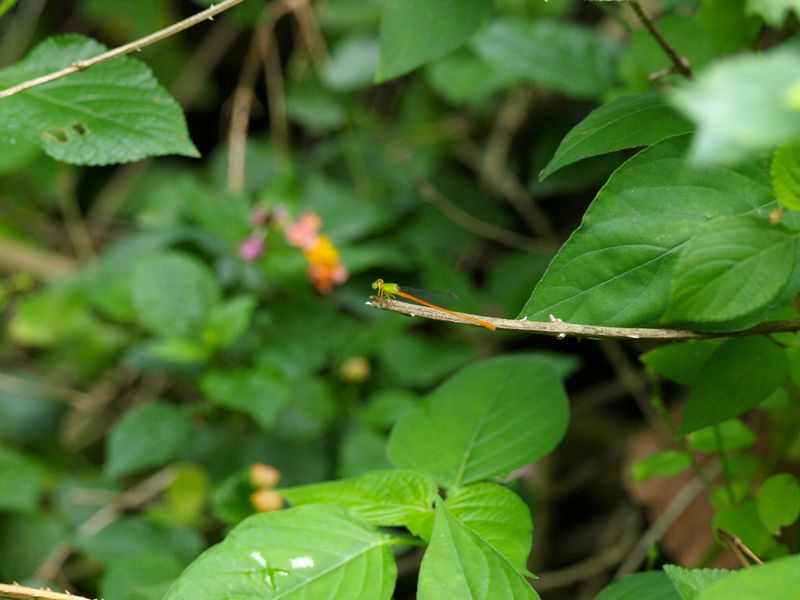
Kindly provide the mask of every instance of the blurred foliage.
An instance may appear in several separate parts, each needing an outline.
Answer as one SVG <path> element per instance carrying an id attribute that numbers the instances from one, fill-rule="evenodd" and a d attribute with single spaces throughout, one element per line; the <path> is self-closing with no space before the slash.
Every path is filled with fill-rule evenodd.
<path id="1" fill-rule="evenodd" d="M 455 292 L 465 313 L 624 326 L 676 325 L 729 332 L 796 314 L 788 306 L 798 291 L 800 61 L 797 2 L 757 0 L 677 0 L 645 3 L 659 32 L 693 70 L 689 79 L 626 2 L 566 0 L 335 0 L 304 2 L 247 0 L 223 15 L 129 56 L 0 100 L 0 302 L 5 318 L 0 360 L 0 580 L 62 587 L 108 598 L 148 600 L 273 594 L 275 581 L 292 580 L 300 547 L 325 555 L 342 587 L 313 578 L 315 598 L 410 598 L 436 598 L 522 598 L 538 597 L 525 578 L 598 551 L 595 517 L 626 501 L 615 472 L 638 420 L 622 399 L 637 365 L 602 346 L 543 341 L 515 333 L 409 319 L 365 305 L 375 278 Z M 796 553 L 798 505 L 800 342 L 796 333 L 634 349 L 653 378 L 653 409 L 678 441 L 630 462 L 636 482 L 688 473 L 709 455 L 722 463 L 722 479 L 707 483 L 715 522 L 766 560 Z M 213 2 L 67 0 L 58 3 L 0 2 L 0 87 L 10 87 L 165 27 Z M 728 580 L 726 571 L 672 567 L 619 580 L 597 598 L 751 598 L 733 584 L 759 585 L 774 572 L 787 591 L 800 573 L 796 554 Z M 660 377 L 691 388 L 679 427 L 669 410 Z M 547 597 L 572 598 L 599 590 L 606 580 L 573 581 Z M 562 383 L 583 365 L 569 391 L 588 399 L 570 415 Z M 562 537 L 578 528 L 581 552 L 563 548 Z M 547 525 L 530 557 L 531 533 L 540 516 Z M 408 546 L 429 544 L 421 566 Z M 706 563 L 711 565 L 719 548 L 708 536 Z M 604 399 L 610 363 L 617 391 Z"/>

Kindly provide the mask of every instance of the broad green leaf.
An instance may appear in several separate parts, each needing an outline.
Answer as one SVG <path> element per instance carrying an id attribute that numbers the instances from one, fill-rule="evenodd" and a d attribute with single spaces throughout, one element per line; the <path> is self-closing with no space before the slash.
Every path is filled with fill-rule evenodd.
<path id="1" fill-rule="evenodd" d="M 322 74 L 322 81 L 332 90 L 338 92 L 349 92 L 374 85 L 375 75 L 378 67 L 379 53 L 378 41 L 371 36 L 355 35 L 344 39 L 333 49 L 330 59 Z"/>
<path id="2" fill-rule="evenodd" d="M 571 130 L 561 142 L 552 159 L 539 175 L 540 181 L 563 167 L 588 157 L 604 154 L 618 150 L 652 145 L 667 138 L 691 132 L 693 128 L 689 122 L 668 105 L 661 92 L 656 91 L 620 97 L 600 106 L 592 112 Z"/>
<path id="3" fill-rule="evenodd" d="M 533 525 L 529 507 L 519 496 L 509 489 L 494 483 L 481 482 L 455 490 L 446 497 L 445 506 L 456 519 L 511 563 L 520 574 L 528 576 L 527 561 L 531 549 Z"/>
<path id="4" fill-rule="evenodd" d="M 418 524 L 433 517 L 433 504 L 437 494 L 437 486 L 431 478 L 421 473 L 409 470 L 385 470 L 367 473 L 358 477 L 336 481 L 332 481 L 277 490 L 283 497 L 295 506 L 318 503 L 333 503 L 352 509 L 372 524 L 385 527 L 406 526 L 416 532 Z"/>
<path id="5" fill-rule="evenodd" d="M 715 48 L 719 54 L 727 54 L 746 49 L 756 40 L 762 28 L 761 24 L 757 18 L 747 13 L 746 4 L 752 0 L 704 0 L 700 9 L 696 15 L 696 20 L 708 34 Z"/>
<path id="6" fill-rule="evenodd" d="M 759 55 L 747 54 L 716 63 L 683 87 L 673 92 L 672 99 L 675 106 L 697 123 L 698 131 L 693 141 L 691 155 L 695 160 L 728 163 L 739 162 L 750 154 L 769 149 L 776 145 L 800 136 L 800 111 L 791 109 L 787 95 L 792 85 L 800 79 L 800 47 L 789 44 Z"/>
<path id="7" fill-rule="evenodd" d="M 600 191 L 585 214 L 581 225 L 559 251 L 519 316 L 538 321 L 547 321 L 550 314 L 565 321 L 600 325 L 641 326 L 655 325 L 667 306 L 672 271 L 681 249 L 710 219 L 769 210 L 773 198 L 763 163 L 753 163 L 736 170 L 715 166 L 690 164 L 684 159 L 686 138 L 667 139 L 641 152 L 618 169 Z"/>
<path id="8" fill-rule="evenodd" d="M 687 324 L 715 331 L 725 331 L 744 328 L 757 323 L 762 313 L 783 291 L 793 273 L 797 248 L 797 234 L 781 226 L 771 225 L 768 220 L 758 217 L 740 216 L 714 221 L 691 238 L 681 252 L 673 273 L 669 307 L 662 321 L 674 324 Z"/>
<path id="9" fill-rule="evenodd" d="M 392 597 L 396 576 L 396 568 L 389 544 L 391 539 L 344 509 L 333 505 L 308 505 L 272 513 L 262 513 L 248 518 L 232 530 L 222 542 L 208 550 L 188 567 L 166 595 L 165 600 L 218 600 L 222 598 L 249 598 L 295 600 L 337 600 L 343 598 L 350 600 L 387 600 Z"/>
<path id="10" fill-rule="evenodd" d="M 0 579 L 7 582 L 24 580 L 28 578 L 32 579 L 45 561 L 52 555 L 53 549 L 69 540 L 71 532 L 63 521 L 47 513 L 29 515 L 17 514 L 4 515 L 0 522 Z"/>
<path id="11" fill-rule="evenodd" d="M 771 169 L 772 186 L 776 197 L 781 204 L 792 211 L 800 211 L 800 142 L 794 142 L 782 146 L 775 151 L 772 158 Z"/>
<path id="12" fill-rule="evenodd" d="M 761 486 L 758 492 L 757 499 L 758 513 L 761 520 L 770 532 L 774 535 L 779 535 L 781 527 L 790 525 L 795 522 L 800 514 L 800 485 L 796 477 L 790 474 L 784 473 L 774 475 L 767 479 Z"/>
<path id="13" fill-rule="evenodd" d="M 717 581 L 730 575 L 733 571 L 725 569 L 712 569 L 708 568 L 694 569 L 689 569 L 674 565 L 664 565 L 663 569 L 670 579 L 678 592 L 682 600 L 695 600 L 698 594 L 703 590 Z"/>
<path id="14" fill-rule="evenodd" d="M 505 71 L 494 68 L 479 58 L 472 52 L 468 50 L 462 50 L 448 55 L 430 64 L 425 71 L 426 80 L 434 90 L 449 102 L 456 105 L 482 101 L 498 91 L 511 87 L 518 79 Z"/>
<path id="15" fill-rule="evenodd" d="M 479 56 L 495 69 L 564 93 L 575 98 L 595 98 L 610 88 L 614 80 L 615 44 L 592 28 L 566 21 L 548 20 L 527 21 L 508 17 L 494 21 L 473 39 L 473 46 Z"/>
<path id="16" fill-rule="evenodd" d="M 728 452 L 742 449 L 752 446 L 757 440 L 756 434 L 739 419 L 729 419 L 717 425 L 692 432 L 686 437 L 690 449 L 701 452 L 710 453 Z"/>
<path id="17" fill-rule="evenodd" d="M 134 161 L 150 156 L 173 154 L 197 157 L 199 153 L 189 138 L 184 117 L 178 104 L 155 79 L 148 67 L 133 58 L 122 57 L 0 100 L 0 109 L 4 116 L 0 124 L 0 135 L 7 138 L 35 141 L 53 158 L 74 164 L 101 165 Z M 21 61 L 0 71 L 0 86 L 5 88 L 60 69 L 78 61 L 93 57 L 107 50 L 102 44 L 79 35 L 64 35 L 50 38 L 41 43 Z"/>
<path id="18" fill-rule="evenodd" d="M 681 472 L 689 468 L 691 464 L 691 456 L 686 452 L 667 450 L 657 452 L 635 463 L 632 468 L 633 479 L 638 482 L 645 481 L 654 477 L 667 477 Z"/>
<path id="19" fill-rule="evenodd" d="M 0 447 L 0 512 L 34 512 L 38 505 L 42 475 L 42 470 L 36 462 L 23 454 L 4 448 Z"/>
<path id="20" fill-rule="evenodd" d="M 568 405 L 564 389 L 553 367 L 535 358 L 527 357 L 499 357 L 469 366 L 452 377 L 430 394 L 423 406 L 405 415 L 393 429 L 387 448 L 389 459 L 398 467 L 413 468 L 433 476 L 442 487 L 453 488 L 490 477 L 506 475 L 515 469 L 534 461 L 552 450 L 564 435 L 568 420 Z"/>
<path id="21" fill-rule="evenodd" d="M 769 339 L 760 337 L 747 337 L 725 341 L 706 362 L 699 374 L 687 403 L 680 429 L 680 434 L 686 434 L 708 426 L 720 423 L 754 408 L 784 382 L 788 374 L 787 360 L 783 351 Z"/>
<path id="22" fill-rule="evenodd" d="M 291 387 L 284 377 L 272 369 L 239 369 L 230 371 L 210 370 L 200 380 L 200 385 L 203 392 L 212 402 L 229 409 L 249 415 L 257 423 L 267 431 L 271 428 L 291 397 Z"/>
<path id="23" fill-rule="evenodd" d="M 161 524 L 139 516 L 123 516 L 99 531 L 89 534 L 82 532 L 75 537 L 74 544 L 82 553 L 103 565 L 107 565 L 134 556 L 158 552 L 167 553 L 183 565 L 187 564 L 200 553 L 205 543 L 201 535 L 195 530 L 189 527 Z"/>
<path id="24" fill-rule="evenodd" d="M 734 572 L 704 590 L 697 596 L 697 600 L 786 600 L 797 596 L 797 592 L 800 587 L 800 556 L 795 555 Z"/>
<path id="25" fill-rule="evenodd" d="M 188 416 L 175 406 L 161 402 L 151 402 L 132 409 L 122 416 L 112 429 L 106 441 L 106 473 L 112 477 L 121 477 L 143 469 L 163 466 L 179 456 L 190 435 L 190 422 Z"/>
<path id="26" fill-rule="evenodd" d="M 384 81 L 406 73 L 425 63 L 442 56 L 462 45 L 478 30 L 488 17 L 492 9 L 492 0 L 471 0 L 467 3 L 460 0 L 388 0 L 384 5 L 380 29 L 381 54 L 377 77 L 378 81 Z"/>
<path id="27" fill-rule="evenodd" d="M 205 344 L 214 347 L 226 348 L 234 343 L 245 331 L 248 326 L 253 312 L 258 302 L 254 295 L 244 294 L 235 297 L 212 308 L 209 314 L 207 327 L 203 334 L 203 340 Z"/>
<path id="28" fill-rule="evenodd" d="M 748 501 L 735 506 L 722 506 L 716 513 L 712 522 L 713 530 L 722 529 L 736 536 L 752 551 L 757 555 L 763 555 L 774 543 L 772 536 L 761 521 L 758 515 L 757 503 L 753 501 Z"/>
<path id="29" fill-rule="evenodd" d="M 655 571 L 649 571 L 630 575 L 612 583 L 596 596 L 594 600 L 644 600 L 682 600 L 666 573 Z"/>
<path id="30" fill-rule="evenodd" d="M 458 520 L 443 503 L 439 501 L 436 508 L 436 516 L 431 541 L 423 558 L 419 573 L 418 600 L 515 600 L 526 600 L 540 598 L 511 563 L 488 543 Z"/>
<path id="31" fill-rule="evenodd" d="M 701 369 L 708 359 L 724 341 L 720 340 L 700 340 L 669 344 L 648 352 L 641 356 L 640 360 L 650 369 L 662 376 L 681 384 L 690 385 L 696 381 Z"/>
<path id="32" fill-rule="evenodd" d="M 774 27 L 780 27 L 786 19 L 789 12 L 793 11 L 796 16 L 800 17 L 800 0 L 747 0 L 747 8 L 749 13 L 758 15 L 768 24 Z"/>
<path id="33" fill-rule="evenodd" d="M 157 551 L 133 555 L 110 563 L 102 576 L 100 583 L 100 590 L 102 597 L 118 600 L 161 600 L 171 584 L 180 575 L 184 565 L 173 556 L 164 552 Z"/>
<path id="34" fill-rule="evenodd" d="M 211 312 L 218 304 L 221 292 L 215 276 L 207 266 L 191 255 L 176 251 L 165 251 L 140 258 L 135 265 L 130 283 L 134 305 L 140 320 L 152 333 L 165 338 L 198 338 L 205 328 Z"/>

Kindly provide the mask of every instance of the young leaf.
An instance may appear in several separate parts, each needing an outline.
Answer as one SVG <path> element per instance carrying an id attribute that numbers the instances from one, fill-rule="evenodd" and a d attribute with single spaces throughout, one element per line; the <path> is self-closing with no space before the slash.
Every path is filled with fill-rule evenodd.
<path id="1" fill-rule="evenodd" d="M 645 598 L 649 600 L 682 600 L 666 573 L 655 571 L 649 571 L 627 576 L 613 583 L 605 588 L 593 600 L 641 600 Z"/>
<path id="2" fill-rule="evenodd" d="M 445 382 L 430 395 L 424 405 L 405 415 L 393 429 L 387 448 L 389 459 L 398 467 L 413 468 L 433 476 L 442 487 L 453 488 L 493 476 L 502 476 L 537 459 L 552 450 L 565 433 L 568 417 L 568 403 L 562 384 L 552 366 L 532 357 L 499 357 L 467 367 Z"/>
<path id="3" fill-rule="evenodd" d="M 212 271 L 203 263 L 193 256 L 178 251 L 166 251 L 142 257 L 135 265 L 131 280 L 133 302 L 141 322 L 153 333 L 163 338 L 198 338 L 205 327 L 212 309 L 218 304 L 221 293 L 220 287 Z"/>
<path id="4" fill-rule="evenodd" d="M 672 96 L 673 104 L 697 124 L 698 130 L 692 146 L 692 155 L 695 160 L 728 163 L 738 162 L 752 153 L 772 148 L 776 145 L 800 136 L 800 112 L 791 108 L 787 100 L 789 89 L 800 77 L 800 53 L 796 46 L 789 44 L 762 54 L 747 54 L 718 62 L 683 87 L 674 91 Z"/>
<path id="5" fill-rule="evenodd" d="M 797 233 L 780 226 L 771 225 L 766 219 L 749 216 L 740 216 L 714 221 L 690 240 L 683 249 L 673 272 L 669 307 L 662 320 L 667 323 L 692 325 L 715 331 L 724 331 L 746 327 L 758 322 L 762 309 L 769 307 L 787 285 L 794 269 L 797 246 Z"/>
<path id="6" fill-rule="evenodd" d="M 319 600 L 387 600 L 392 597 L 396 576 L 396 567 L 389 545 L 390 539 L 343 508 L 332 505 L 308 505 L 278 512 L 258 514 L 248 518 L 232 530 L 224 541 L 209 549 L 190 565 L 167 593 L 165 600 L 217 600 L 221 598 L 250 598 L 294 600 L 310 599 Z"/>
<path id="7" fill-rule="evenodd" d="M 38 505 L 42 475 L 40 467 L 31 459 L 20 453 L 0 447 L 0 511 L 9 512 L 34 512 Z"/>
<path id="8" fill-rule="evenodd" d="M 696 380 L 704 364 L 723 342 L 722 340 L 701 340 L 670 344 L 648 352 L 640 357 L 641 362 L 660 375 L 678 383 L 691 386 Z"/>
<path id="9" fill-rule="evenodd" d="M 497 70 L 534 82 L 577 98 L 592 98 L 598 96 L 611 87 L 614 80 L 614 61 L 617 47 L 609 40 L 590 28 L 573 23 L 553 20 L 526 21 L 512 18 L 495 20 L 473 40 L 476 53 Z"/>
<path id="10" fill-rule="evenodd" d="M 155 79 L 148 67 L 132 57 L 122 57 L 0 100 L 0 108 L 5 116 L 0 123 L 0 135 L 6 138 L 36 141 L 52 158 L 73 164 L 102 165 L 134 161 L 150 156 L 173 154 L 197 157 L 199 153 L 189 138 L 184 117 L 179 105 Z M 93 57 L 107 50 L 102 44 L 78 34 L 52 37 L 44 41 L 19 62 L 0 71 L 0 86 L 5 88 L 63 68 L 81 60 Z"/>
<path id="11" fill-rule="evenodd" d="M 663 569 L 670 579 L 683 600 L 694 600 L 700 592 L 717 581 L 730 575 L 733 571 L 725 569 L 712 569 L 708 568 L 694 569 L 689 569 L 674 565 L 664 565 Z"/>
<path id="12" fill-rule="evenodd" d="M 472 0 L 465 2 L 458 0 L 388 0 L 384 6 L 380 30 L 381 54 L 377 77 L 378 81 L 384 81 L 406 73 L 429 61 L 440 57 L 460 46 L 476 32 L 489 16 L 492 8 L 492 0 Z"/>
<path id="13" fill-rule="evenodd" d="M 724 217 L 767 210 L 774 200 L 762 163 L 744 166 L 737 170 L 714 166 L 689 164 L 684 158 L 686 138 L 667 139 L 639 153 L 616 171 L 599 193 L 585 214 L 581 225 L 559 251 L 518 317 L 545 322 L 551 314 L 566 321 L 599 325 L 638 326 L 655 325 L 666 308 L 672 270 L 682 248 L 710 217 Z"/>
<path id="14" fill-rule="evenodd" d="M 632 470 L 634 480 L 638 482 L 645 481 L 654 477 L 667 477 L 681 472 L 689 468 L 691 464 L 691 458 L 689 454 L 684 452 L 669 450 L 654 453 L 643 459 L 638 461 L 633 465 Z"/>
<path id="15" fill-rule="evenodd" d="M 781 146 L 774 152 L 771 164 L 771 174 L 773 190 L 779 202 L 787 208 L 794 211 L 800 211 L 800 142 L 795 142 Z"/>
<path id="16" fill-rule="evenodd" d="M 795 477 L 790 474 L 785 473 L 772 476 L 764 482 L 758 492 L 757 501 L 758 513 L 761 520 L 770 532 L 774 535 L 779 535 L 781 527 L 790 525 L 795 522 L 800 514 L 800 485 Z"/>
<path id="17" fill-rule="evenodd" d="M 702 368 L 688 400 L 679 433 L 684 434 L 725 421 L 755 407 L 784 382 L 788 374 L 787 360 L 781 348 L 768 339 L 760 337 L 748 337 L 728 340 L 719 347 Z"/>
<path id="18" fill-rule="evenodd" d="M 509 489 L 494 483 L 481 482 L 454 490 L 446 499 L 445 505 L 456 519 L 509 561 L 521 575 L 529 575 L 526 563 L 531 549 L 533 525 L 529 507 L 519 496 Z"/>
<path id="19" fill-rule="evenodd" d="M 593 111 L 570 131 L 561 142 L 552 159 L 539 175 L 540 181 L 561 168 L 588 157 L 604 154 L 618 150 L 652 145 L 667 138 L 691 132 L 694 128 L 688 121 L 669 106 L 660 91 L 619 97 L 603 105 Z"/>
<path id="20" fill-rule="evenodd" d="M 316 503 L 332 503 L 352 509 L 372 524 L 385 527 L 406 526 L 412 531 L 416 531 L 420 522 L 425 521 L 433 516 L 433 504 L 437 494 L 436 482 L 424 474 L 409 470 L 385 470 L 372 472 L 350 479 L 312 484 L 290 488 L 278 489 L 279 493 L 294 506 Z"/>
<path id="21" fill-rule="evenodd" d="M 800 556 L 794 555 L 734 572 L 704 590 L 697 596 L 697 600 L 778 600 L 787 600 L 797 595 L 797 591 L 800 587 Z"/>
<path id="22" fill-rule="evenodd" d="M 757 440 L 756 434 L 739 419 L 729 419 L 715 426 L 694 431 L 687 436 L 688 447 L 692 450 L 708 453 L 728 452 L 742 449 L 752 446 Z"/>
<path id="23" fill-rule="evenodd" d="M 175 406 L 161 402 L 153 402 L 148 404 L 141 405 L 127 412 L 113 427 L 106 443 L 107 461 L 105 466 L 107 474 L 111 477 L 120 477 L 142 469 L 163 466 L 179 455 L 190 436 L 190 423 L 188 417 Z"/>
<path id="24" fill-rule="evenodd" d="M 509 561 L 475 533 L 460 522 L 440 501 L 436 508 L 436 517 L 430 544 L 421 563 L 417 600 L 497 600 L 506 599 L 523 600 L 540 598 Z"/>

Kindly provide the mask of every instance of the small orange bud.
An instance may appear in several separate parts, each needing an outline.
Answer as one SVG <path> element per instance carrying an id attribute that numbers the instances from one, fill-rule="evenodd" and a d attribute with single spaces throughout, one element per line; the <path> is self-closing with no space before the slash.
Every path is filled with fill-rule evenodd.
<path id="1" fill-rule="evenodd" d="M 258 512 L 271 512 L 279 510 L 283 508 L 284 502 L 282 497 L 277 493 L 273 491 L 265 489 L 259 489 L 252 493 L 250 497 L 251 503 Z"/>
<path id="2" fill-rule="evenodd" d="M 782 206 L 772 210 L 769 216 L 769 220 L 772 225 L 776 225 L 780 223 L 782 219 L 784 210 Z"/>
<path id="3" fill-rule="evenodd" d="M 277 485 L 280 479 L 280 473 L 274 466 L 261 463 L 255 463 L 250 466 L 249 472 L 250 482 L 254 487 L 264 489 L 269 489 Z"/>

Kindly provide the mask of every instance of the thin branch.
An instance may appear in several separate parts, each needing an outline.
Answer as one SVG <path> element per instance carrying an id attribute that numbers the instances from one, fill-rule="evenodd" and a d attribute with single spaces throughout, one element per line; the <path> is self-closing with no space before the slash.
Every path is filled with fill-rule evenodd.
<path id="1" fill-rule="evenodd" d="M 546 251 L 548 247 L 534 239 L 491 223 L 480 220 L 468 213 L 452 202 L 430 183 L 422 181 L 418 183 L 418 189 L 423 199 L 452 221 L 464 229 L 486 239 L 491 240 L 509 247 L 524 251 Z"/>
<path id="2" fill-rule="evenodd" d="M 567 337 L 582 338 L 596 338 L 679 341 L 763 335 L 781 332 L 800 332 L 800 319 L 766 322 L 745 330 L 724 333 L 662 328 L 634 328 L 597 326 L 567 323 L 553 317 L 554 321 L 548 322 L 530 321 L 526 319 L 507 319 L 467 313 L 457 313 L 453 315 L 427 307 L 385 298 L 378 298 L 374 296 L 366 303 L 370 306 L 410 316 L 469 325 L 473 324 L 456 316 L 461 314 L 492 324 L 498 329 L 553 336 L 562 339 Z"/>
<path id="3" fill-rule="evenodd" d="M 47 250 L 33 247 L 26 243 L 0 238 L 0 271 L 12 273 L 24 271 L 41 280 L 48 280 L 69 275 L 74 272 L 77 267 L 76 262 L 66 256 Z"/>
<path id="4" fill-rule="evenodd" d="M 87 69 L 101 63 L 133 52 L 185 30 L 205 20 L 212 20 L 214 16 L 229 9 L 243 1 L 244 0 L 223 0 L 222 2 L 181 21 L 149 35 L 91 58 L 77 61 L 68 67 L 21 83 L 1 91 L 0 98 L 8 97 L 26 90 Z"/>
<path id="5" fill-rule="evenodd" d="M 678 52 L 676 48 L 669 42 L 657 28 L 652 20 L 645 12 L 638 0 L 633 0 L 629 3 L 641 22 L 672 61 L 676 70 L 688 78 L 692 78 L 693 74 L 690 61 Z"/>
<path id="6" fill-rule="evenodd" d="M 46 590 L 27 587 L 16 584 L 0 584 L 0 598 L 5 598 L 13 600 L 90 600 L 82 596 L 54 592 L 50 590 Z"/>

